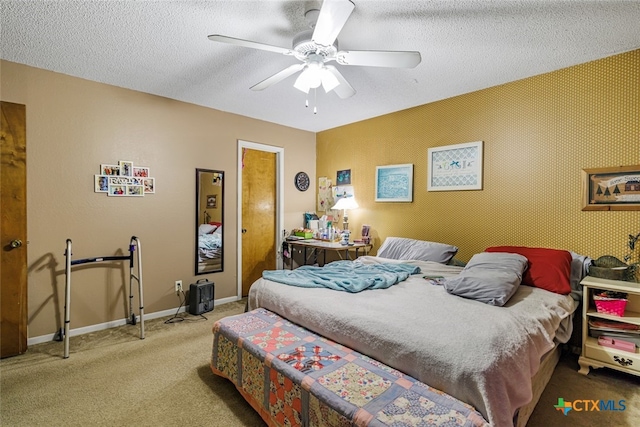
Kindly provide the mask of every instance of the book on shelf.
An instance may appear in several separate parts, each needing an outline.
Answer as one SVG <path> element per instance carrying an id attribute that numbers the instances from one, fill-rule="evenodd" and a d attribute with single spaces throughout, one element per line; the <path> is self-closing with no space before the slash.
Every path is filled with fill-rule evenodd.
<path id="1" fill-rule="evenodd" d="M 605 337 L 606 338 L 622 340 L 633 343 L 636 347 L 640 346 L 640 335 L 636 334 L 630 334 L 613 332 L 609 332 L 593 330 L 590 333 L 591 336 L 595 338 Z"/>
<path id="2" fill-rule="evenodd" d="M 635 334 L 640 335 L 640 325 L 615 321 L 611 321 L 602 319 L 589 319 L 589 328 L 594 331 L 615 332 L 623 332 L 626 334 Z"/>
<path id="3" fill-rule="evenodd" d="M 636 352 L 636 344 L 628 340 L 605 336 L 598 337 L 598 345 L 611 348 L 618 350 L 621 350 L 634 353 Z"/>

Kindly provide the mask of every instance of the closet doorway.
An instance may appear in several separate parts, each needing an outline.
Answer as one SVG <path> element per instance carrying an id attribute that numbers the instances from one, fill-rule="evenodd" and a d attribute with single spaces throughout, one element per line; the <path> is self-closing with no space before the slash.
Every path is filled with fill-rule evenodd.
<path id="1" fill-rule="evenodd" d="M 261 277 L 262 271 L 277 269 L 278 251 L 282 243 L 283 217 L 283 186 L 282 182 L 284 148 L 243 141 L 239 141 L 238 189 L 239 187 L 238 214 L 239 231 L 238 236 L 238 294 L 244 297 L 248 295 L 251 284 Z"/>

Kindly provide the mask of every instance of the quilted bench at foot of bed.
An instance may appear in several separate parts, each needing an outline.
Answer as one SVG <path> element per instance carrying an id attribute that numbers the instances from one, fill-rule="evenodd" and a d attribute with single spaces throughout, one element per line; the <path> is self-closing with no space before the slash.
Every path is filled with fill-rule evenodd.
<path id="1" fill-rule="evenodd" d="M 265 309 L 257 309 L 250 312 L 221 319 L 213 326 L 214 338 L 211 368 L 214 373 L 231 380 L 242 395 L 270 426 L 360 426 L 367 427 L 432 425 L 437 426 L 488 426 L 487 422 L 473 407 L 362 354 L 311 332 Z"/>

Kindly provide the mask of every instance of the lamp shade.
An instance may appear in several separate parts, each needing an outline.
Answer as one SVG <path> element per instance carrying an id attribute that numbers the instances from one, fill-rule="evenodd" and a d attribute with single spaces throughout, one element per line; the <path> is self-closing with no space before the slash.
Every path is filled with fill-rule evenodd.
<path id="1" fill-rule="evenodd" d="M 338 199 L 337 203 L 330 209 L 334 210 L 346 210 L 357 209 L 359 206 L 354 197 L 343 197 L 339 199 Z"/>
<path id="2" fill-rule="evenodd" d="M 308 94 L 310 89 L 319 87 L 321 84 L 327 93 L 337 87 L 340 83 L 336 77 L 322 64 L 311 62 L 305 66 L 305 67 L 294 83 L 294 87 L 299 90 Z"/>

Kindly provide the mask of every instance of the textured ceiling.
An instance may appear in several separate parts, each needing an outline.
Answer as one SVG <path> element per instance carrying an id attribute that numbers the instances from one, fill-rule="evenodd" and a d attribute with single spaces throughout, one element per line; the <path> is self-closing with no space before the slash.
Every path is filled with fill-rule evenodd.
<path id="1" fill-rule="evenodd" d="M 336 65 L 358 93 L 346 100 L 320 89 L 308 99 L 318 107 L 317 115 L 304 106 L 307 95 L 293 88 L 294 76 L 260 92 L 248 90 L 251 86 L 298 61 L 294 58 L 276 53 L 211 42 L 206 36 L 218 34 L 290 48 L 293 35 L 309 28 L 304 18 L 306 1 L 0 1 L 0 57 L 6 60 L 161 96 L 315 132 L 623 52 L 640 48 L 640 1 L 477 0 L 388 1 L 354 0 L 356 8 L 338 37 L 340 50 L 416 50 L 422 54 L 422 62 L 413 70 Z"/>

